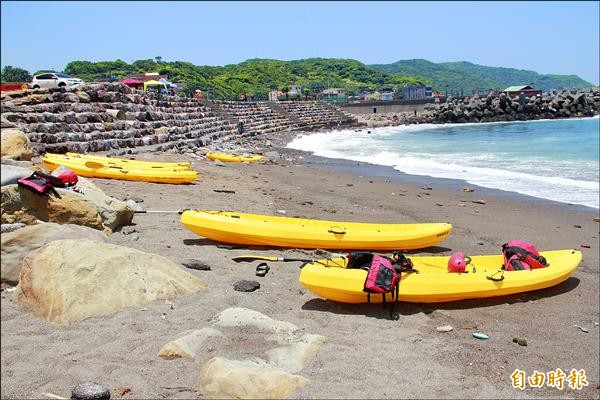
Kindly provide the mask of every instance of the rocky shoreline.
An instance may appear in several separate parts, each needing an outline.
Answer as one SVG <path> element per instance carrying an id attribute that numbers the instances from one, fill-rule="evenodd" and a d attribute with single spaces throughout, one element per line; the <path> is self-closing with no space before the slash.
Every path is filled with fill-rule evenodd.
<path id="1" fill-rule="evenodd" d="M 455 98 L 449 97 L 445 103 L 434 103 L 426 106 L 425 111 L 417 114 L 411 113 L 376 114 L 359 117 L 359 121 L 370 127 L 393 126 L 401 125 L 430 123 L 434 124 L 455 123 L 474 123 L 555 119 L 592 117 L 599 114 L 600 108 L 600 89 L 596 88 L 586 91 L 557 91 L 529 97 L 523 95 L 511 97 L 503 93 L 497 96 L 491 95 L 484 97 L 476 96 L 465 98 Z"/>
<path id="2" fill-rule="evenodd" d="M 121 84 L 90 84 L 80 88 L 43 90 L 2 94 L 2 110 L 1 127 L 19 133 L 23 141 L 25 136 L 37 154 L 45 152 L 111 152 L 118 155 L 145 152 L 163 151 L 172 149 L 182 152 L 204 152 L 206 148 L 259 151 L 269 144 L 269 139 L 305 131 L 431 123 L 471 123 L 590 117 L 598 114 L 600 107 L 600 90 L 596 88 L 588 91 L 564 91 L 528 97 L 506 95 L 463 98 L 450 98 L 444 103 L 431 103 L 423 112 L 353 115 L 337 106 L 321 102 L 254 102 L 208 101 L 140 92 Z M 240 121 L 244 128 L 239 130 Z"/>

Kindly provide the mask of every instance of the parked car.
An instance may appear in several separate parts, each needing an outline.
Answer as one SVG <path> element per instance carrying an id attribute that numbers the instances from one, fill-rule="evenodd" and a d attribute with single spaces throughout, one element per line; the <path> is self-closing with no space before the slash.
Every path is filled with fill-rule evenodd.
<path id="1" fill-rule="evenodd" d="M 83 82 L 82 80 L 77 78 L 73 78 L 66 74 L 62 73 L 45 73 L 34 76 L 30 86 L 32 89 L 47 88 L 53 88 L 67 86 L 65 87 L 70 87 L 82 84 Z"/>

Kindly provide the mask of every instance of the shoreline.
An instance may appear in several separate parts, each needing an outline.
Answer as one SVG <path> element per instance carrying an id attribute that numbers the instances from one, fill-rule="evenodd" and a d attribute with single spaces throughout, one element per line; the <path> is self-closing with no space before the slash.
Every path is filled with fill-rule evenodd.
<path id="1" fill-rule="evenodd" d="M 389 179 L 399 183 L 415 186 L 422 185 L 430 186 L 434 185 L 442 189 L 449 191 L 461 192 L 463 188 L 471 188 L 483 196 L 494 197 L 536 203 L 559 208 L 569 211 L 588 213 L 598 215 L 600 210 L 596 208 L 579 204 L 561 202 L 528 195 L 517 192 L 485 187 L 470 183 L 462 179 L 442 178 L 425 175 L 420 175 L 408 174 L 397 170 L 390 166 L 381 165 L 336 158 L 331 158 L 316 156 L 309 152 L 305 158 L 308 165 L 316 165 L 323 168 L 329 168 L 357 176 L 366 176 Z"/>
<path id="2" fill-rule="evenodd" d="M 476 188 L 482 195 L 526 201 L 537 202 L 564 208 L 564 209 L 598 214 L 600 209 L 592 206 L 549 199 L 518 192 L 472 184 L 461 178 L 437 177 L 424 174 L 423 175 L 411 174 L 398 170 L 391 166 L 341 158 L 334 158 L 316 155 L 311 151 L 301 150 L 287 147 L 297 136 L 307 136 L 331 131 L 331 129 L 313 132 L 300 132 L 290 135 L 286 135 L 285 142 L 278 144 L 282 151 L 299 152 L 305 159 L 308 164 L 315 164 L 356 175 L 367 175 L 375 177 L 382 177 L 402 183 L 421 185 L 426 181 L 434 183 L 438 186 L 453 190 L 460 190 L 465 187 Z M 429 124 L 433 127 L 443 128 L 447 126 L 478 125 L 483 122 L 463 123 Z M 526 123 L 532 121 L 499 121 L 495 122 L 486 122 L 482 124 L 495 124 Z M 395 128 L 392 126 L 385 127 L 359 128 L 361 130 L 377 130 Z M 581 118 L 570 118 L 583 120 L 600 118 L 598 116 Z M 425 124 L 409 124 L 405 127 L 421 126 Z M 551 122 L 557 120 L 548 119 L 534 122 L 547 121 Z M 352 130 L 356 132 L 356 128 L 347 128 L 341 130 Z"/>

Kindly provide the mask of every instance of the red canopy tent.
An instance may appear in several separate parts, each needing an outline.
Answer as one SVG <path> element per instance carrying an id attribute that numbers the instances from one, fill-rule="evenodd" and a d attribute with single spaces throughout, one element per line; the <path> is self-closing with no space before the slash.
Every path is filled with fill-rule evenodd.
<path id="1" fill-rule="evenodd" d="M 143 82 L 135 79 L 129 78 L 127 78 L 120 81 L 120 82 L 128 86 L 133 87 L 141 87 L 143 86 Z"/>

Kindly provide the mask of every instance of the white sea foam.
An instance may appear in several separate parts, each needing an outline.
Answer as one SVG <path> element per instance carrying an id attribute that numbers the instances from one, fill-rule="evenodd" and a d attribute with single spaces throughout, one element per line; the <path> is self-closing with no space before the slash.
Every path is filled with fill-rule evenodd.
<path id="1" fill-rule="evenodd" d="M 453 154 L 445 154 L 442 148 L 448 144 L 440 144 L 440 153 L 430 153 L 420 152 L 416 146 L 395 151 L 393 146 L 389 146 L 386 140 L 393 140 L 396 144 L 403 134 L 432 129 L 442 129 L 454 126 L 478 125 L 482 124 L 456 124 L 448 125 L 423 124 L 407 126 L 379 128 L 359 131 L 349 130 L 337 131 L 299 136 L 287 146 L 291 148 L 312 152 L 316 155 L 331 158 L 339 158 L 390 166 L 399 171 L 410 174 L 464 180 L 475 185 L 509 191 L 551 200 L 600 208 L 598 173 L 598 161 L 546 160 L 532 156 L 525 158 L 513 157 L 504 159 L 505 155 L 496 152 L 472 154 L 465 150 L 453 149 Z"/>

